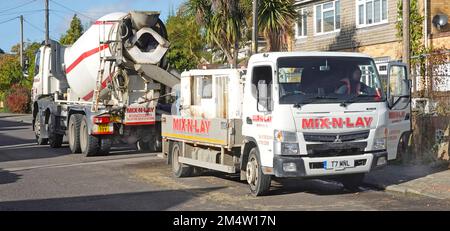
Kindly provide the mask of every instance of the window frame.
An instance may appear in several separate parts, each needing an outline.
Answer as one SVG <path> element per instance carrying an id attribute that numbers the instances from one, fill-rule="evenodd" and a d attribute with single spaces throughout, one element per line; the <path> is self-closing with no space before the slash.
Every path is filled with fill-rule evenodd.
<path id="1" fill-rule="evenodd" d="M 356 28 L 363 28 L 380 25 L 389 23 L 389 0 L 380 0 L 380 21 L 375 23 L 375 22 L 370 23 L 372 24 L 367 24 L 367 3 L 372 3 L 372 19 L 374 22 L 375 16 L 375 0 L 355 0 L 355 13 L 356 11 L 355 22 Z M 359 6 L 363 5 L 364 15 L 363 20 L 363 24 L 359 24 L 359 19 L 360 15 Z M 383 19 L 383 1 L 386 1 L 386 19 Z"/>
<path id="2" fill-rule="evenodd" d="M 340 4 L 340 0 L 333 0 L 334 1 L 323 2 L 325 3 L 316 4 L 313 6 L 314 14 L 314 20 L 313 18 L 314 26 L 313 24 L 314 30 L 314 36 L 318 36 L 328 34 L 336 33 L 340 32 L 341 28 L 336 28 L 336 18 L 337 14 L 336 9 L 336 2 L 338 2 L 339 1 L 339 5 Z M 333 11 L 334 13 L 334 18 L 333 16 L 334 22 L 334 30 L 325 32 L 323 32 L 324 27 L 324 17 L 323 19 L 324 12 L 328 12 L 329 11 Z M 317 29 L 317 6 L 321 6 L 321 30 L 322 32 L 318 32 Z M 333 7 L 324 11 L 323 6 L 329 3 L 333 3 Z M 340 23 L 339 23 L 341 26 L 342 17 L 340 12 L 338 12 L 339 13 Z M 339 10 L 340 11 L 341 7 L 342 6 L 340 5 Z"/>
<path id="3" fill-rule="evenodd" d="M 306 7 L 296 10 L 300 13 L 299 15 L 299 19 L 295 21 L 295 38 L 298 39 L 302 39 L 307 38 L 308 29 L 307 26 L 307 9 Z M 299 36 L 298 24 L 299 20 L 301 20 L 302 26 L 301 36 L 300 34 Z M 306 32 L 304 35 L 303 32 L 305 31 L 304 27 L 306 26 Z"/>
<path id="4" fill-rule="evenodd" d="M 256 100 L 256 110 L 259 112 L 269 112 L 273 111 L 274 93 L 273 95 L 274 77 L 274 72 L 275 68 L 272 64 L 268 63 L 258 63 L 253 66 L 251 72 L 251 84 L 254 85 L 256 91 L 254 93 L 252 90 L 252 95 Z M 259 97 L 258 82 L 260 81 L 254 81 L 260 77 L 255 75 L 255 70 L 259 68 L 270 68 L 270 79 L 269 83 L 265 83 L 267 84 L 268 93 L 267 102 L 267 111 L 261 110 L 259 108 Z"/>

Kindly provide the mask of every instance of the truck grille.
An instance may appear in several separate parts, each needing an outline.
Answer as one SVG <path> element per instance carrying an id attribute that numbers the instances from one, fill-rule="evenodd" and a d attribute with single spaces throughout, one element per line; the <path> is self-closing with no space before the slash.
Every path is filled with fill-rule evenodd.
<path id="1" fill-rule="evenodd" d="M 367 146 L 367 142 L 349 142 L 345 143 L 335 143 L 313 144 L 308 144 L 306 145 L 308 156 L 313 157 L 322 157 L 337 156 L 356 155 L 364 153 L 365 149 Z"/>
<path id="2" fill-rule="evenodd" d="M 367 139 L 370 133 L 370 131 L 359 131 L 361 132 L 343 133 L 330 134 L 306 133 L 304 134 L 304 138 L 306 142 L 323 142 L 327 143 L 332 142 L 346 142 Z"/>

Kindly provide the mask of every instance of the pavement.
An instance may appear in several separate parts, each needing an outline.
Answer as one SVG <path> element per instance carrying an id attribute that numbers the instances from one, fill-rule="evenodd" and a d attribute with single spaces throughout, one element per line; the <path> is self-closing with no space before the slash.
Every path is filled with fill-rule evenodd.
<path id="1" fill-rule="evenodd" d="M 448 162 L 435 162 L 435 163 L 424 165 L 389 165 L 382 169 L 374 171 L 368 174 L 365 179 L 366 184 L 382 189 L 386 191 L 398 193 L 424 196 L 437 199 L 450 200 L 450 166 Z"/>

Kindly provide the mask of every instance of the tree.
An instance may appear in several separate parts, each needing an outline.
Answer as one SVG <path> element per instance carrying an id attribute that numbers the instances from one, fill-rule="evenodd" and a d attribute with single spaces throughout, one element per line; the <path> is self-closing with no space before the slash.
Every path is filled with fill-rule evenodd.
<path id="1" fill-rule="evenodd" d="M 5 53 L 0 47 L 0 54 L 5 54 Z"/>
<path id="2" fill-rule="evenodd" d="M 181 72 L 187 69 L 191 69 L 196 67 L 202 57 L 204 56 L 205 40 L 201 33 L 201 28 L 196 22 L 194 16 L 186 14 L 185 10 L 182 6 L 178 11 L 176 15 L 169 16 L 167 20 L 166 25 L 168 36 L 171 46 L 166 56 L 171 67 Z"/>
<path id="3" fill-rule="evenodd" d="M 41 44 L 36 42 L 25 42 L 24 45 L 24 57 L 26 61 L 27 59 L 28 66 L 26 72 L 26 74 L 31 77 L 27 79 L 26 79 L 21 83 L 27 87 L 31 87 L 32 81 L 32 79 L 35 75 L 34 70 L 35 72 L 35 55 L 38 49 L 40 48 Z M 11 49 L 11 52 L 15 54 L 18 58 L 20 46 L 19 43 L 14 45 L 13 45 Z"/>
<path id="4" fill-rule="evenodd" d="M 293 34 L 292 27 L 298 15 L 294 5 L 295 0 L 259 0 L 258 21 L 258 29 L 262 34 L 267 43 L 266 51 L 277 51 L 286 50 L 289 38 Z M 252 8 L 253 0 L 245 0 L 243 6 L 249 23 L 252 19 Z"/>
<path id="5" fill-rule="evenodd" d="M 203 29 L 207 42 L 213 46 L 218 47 L 225 55 L 229 63 L 236 67 L 238 62 L 239 42 L 246 27 L 245 19 L 243 10 L 239 0 L 188 0 L 187 5 L 189 13 L 195 17 L 197 22 Z"/>
<path id="6" fill-rule="evenodd" d="M 64 45 L 70 45 L 72 44 L 83 34 L 84 30 L 80 20 L 77 16 L 76 13 L 72 18 L 69 29 L 67 30 L 66 34 L 62 35 L 60 39 L 60 43 Z"/>
<path id="7" fill-rule="evenodd" d="M 262 0 L 259 7 L 258 16 L 258 27 L 262 32 L 264 37 L 267 42 L 267 51 L 280 51 L 283 49 L 287 49 L 283 45 L 287 44 L 289 38 L 292 34 L 292 26 L 297 16 L 297 13 L 294 6 L 294 0 Z"/>
<path id="8" fill-rule="evenodd" d="M 33 77 L 38 73 L 35 73 L 35 57 L 36 53 L 39 49 L 41 45 L 41 44 L 36 42 L 32 42 L 30 43 L 26 43 L 24 52 L 25 58 L 28 62 L 28 66 L 27 73 L 29 77 L 28 80 L 30 80 L 30 85 L 31 87 Z"/>
<path id="9" fill-rule="evenodd" d="M 418 0 L 411 0 L 410 3 L 410 53 L 412 57 L 422 54 L 424 48 L 422 43 L 423 35 L 423 26 L 424 16 L 420 15 L 419 9 Z M 397 15 L 399 19 L 396 24 L 397 31 L 397 35 L 400 39 L 403 35 L 403 22 L 402 18 L 403 12 L 403 1 L 399 0 L 397 4 Z"/>
<path id="10" fill-rule="evenodd" d="M 19 83 L 23 78 L 22 71 L 20 65 L 20 63 L 17 56 L 13 55 L 4 55 L 0 56 L 0 100 L 4 100 L 6 96 L 9 91 L 9 90 L 13 84 Z"/>

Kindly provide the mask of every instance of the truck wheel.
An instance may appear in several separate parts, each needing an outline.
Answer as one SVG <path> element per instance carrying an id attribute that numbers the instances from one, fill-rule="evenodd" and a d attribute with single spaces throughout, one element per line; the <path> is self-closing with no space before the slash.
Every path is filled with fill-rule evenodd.
<path id="1" fill-rule="evenodd" d="M 397 153 L 396 158 L 394 162 L 400 164 L 406 163 L 408 155 L 410 152 L 410 148 L 411 148 L 409 144 L 411 137 L 411 133 L 408 132 L 408 133 L 403 134 L 400 139 L 397 148 Z"/>
<path id="2" fill-rule="evenodd" d="M 48 139 L 46 138 L 42 138 L 40 134 L 41 134 L 41 125 L 39 116 L 38 116 L 35 118 L 34 129 L 36 140 L 38 145 L 46 145 L 48 143 Z"/>
<path id="3" fill-rule="evenodd" d="M 150 151 L 149 142 L 145 142 L 141 140 L 138 140 L 136 144 L 136 149 L 140 152 L 148 152 Z"/>
<path id="4" fill-rule="evenodd" d="M 108 155 L 110 151 L 112 144 L 112 139 L 110 138 L 101 138 L 99 142 L 99 153 L 103 155 Z"/>
<path id="5" fill-rule="evenodd" d="M 178 157 L 181 156 L 181 146 L 179 142 L 173 142 L 172 149 L 171 147 L 172 163 L 172 170 L 175 176 L 176 177 L 180 178 L 181 177 L 187 177 L 191 176 L 193 171 L 193 167 L 188 165 L 183 164 L 178 162 Z"/>
<path id="6" fill-rule="evenodd" d="M 68 128 L 68 133 L 69 147 L 72 153 L 79 153 L 81 152 L 80 139 L 80 132 L 81 120 L 83 119 L 83 115 L 79 114 L 73 114 L 70 118 Z"/>
<path id="7" fill-rule="evenodd" d="M 250 150 L 248 161 L 246 167 L 247 181 L 250 186 L 251 193 L 256 196 L 258 196 L 263 195 L 269 191 L 270 187 L 271 180 L 271 176 L 270 175 L 266 175 L 262 172 L 259 155 L 259 151 L 256 146 Z"/>
<path id="8" fill-rule="evenodd" d="M 95 156 L 99 150 L 99 141 L 98 137 L 93 136 L 89 134 L 88 122 L 86 116 L 83 116 L 80 127 L 80 142 L 81 152 L 87 156 Z"/>
<path id="9" fill-rule="evenodd" d="M 340 177 L 339 181 L 343 184 L 344 188 L 352 192 L 355 192 L 359 190 L 359 186 L 362 184 L 365 174 L 363 173 L 357 173 L 359 174 L 354 174 L 344 175 Z"/>
<path id="10" fill-rule="evenodd" d="M 154 139 L 147 142 L 140 140 L 136 143 L 136 149 L 141 152 L 161 152 L 162 150 L 162 144 L 161 140 L 157 140 L 159 139 L 157 138 Z"/>
<path id="11" fill-rule="evenodd" d="M 58 148 L 62 146 L 63 140 L 63 135 L 61 134 L 57 134 L 56 131 L 56 120 L 54 115 L 50 115 L 49 121 L 48 123 L 49 137 L 48 141 L 51 148 Z"/>

